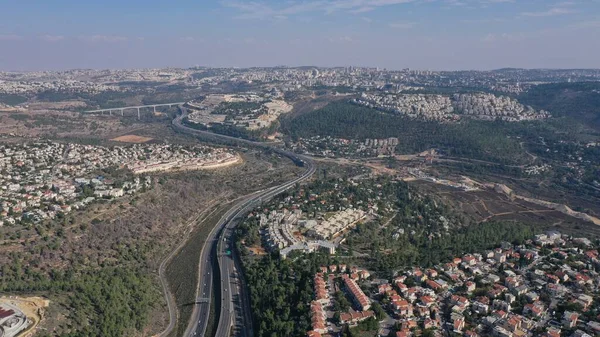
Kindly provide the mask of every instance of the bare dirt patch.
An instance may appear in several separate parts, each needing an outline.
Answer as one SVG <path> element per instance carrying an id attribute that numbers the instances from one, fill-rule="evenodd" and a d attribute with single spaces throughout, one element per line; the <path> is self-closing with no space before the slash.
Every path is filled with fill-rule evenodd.
<path id="1" fill-rule="evenodd" d="M 153 138 L 135 135 L 125 135 L 110 139 L 113 141 L 131 143 L 145 143 L 153 139 Z"/>
<path id="2" fill-rule="evenodd" d="M 549 229 L 556 229 L 562 232 L 596 237 L 600 236 L 600 228 L 593 223 L 579 219 L 542 205 L 536 204 L 517 198 L 512 199 L 491 189 L 486 189 L 466 192 L 458 189 L 429 182 L 419 180 L 410 183 L 415 187 L 433 197 L 439 197 L 441 201 L 457 211 L 462 213 L 476 223 L 495 220 L 502 221 L 515 221 L 542 226 Z"/>
<path id="3" fill-rule="evenodd" d="M 265 255 L 267 254 L 266 250 L 263 247 L 259 246 L 253 246 L 251 247 L 247 247 L 248 250 L 252 252 L 253 255 Z"/>

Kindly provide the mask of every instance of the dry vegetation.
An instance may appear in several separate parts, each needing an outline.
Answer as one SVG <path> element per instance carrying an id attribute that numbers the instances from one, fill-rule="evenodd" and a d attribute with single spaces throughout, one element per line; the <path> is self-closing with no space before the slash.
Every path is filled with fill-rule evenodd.
<path id="1" fill-rule="evenodd" d="M 0 111 L 0 136 L 5 136 L 29 138 L 34 137 L 55 138 L 82 139 L 99 141 L 105 139 L 109 139 L 133 133 L 137 134 L 140 129 L 163 129 L 168 128 L 169 122 L 177 108 L 172 108 L 155 114 L 150 111 L 143 111 L 139 120 L 135 111 L 127 111 L 124 117 L 115 114 L 111 116 L 107 114 L 101 115 L 84 114 L 66 110 L 69 106 L 64 102 L 59 103 L 34 103 L 26 109 L 18 111 Z"/>
<path id="2" fill-rule="evenodd" d="M 298 174 L 299 169 L 286 160 L 263 154 L 246 153 L 242 165 L 211 171 L 197 171 L 155 176 L 155 180 L 151 189 L 136 196 L 98 203 L 84 211 L 75 212 L 63 218 L 45 224 L 18 228 L 6 227 L 0 229 L 0 265 L 27 266 L 26 275 L 19 271 L 9 270 L 5 272 L 19 279 L 18 283 L 8 284 L 1 282 L 5 291 L 20 289 L 19 293 L 28 293 L 25 289 L 36 290 L 37 277 L 50 278 L 56 273 L 73 273 L 110 268 L 124 268 L 137 271 L 151 280 L 152 287 L 146 290 L 153 300 L 147 326 L 142 331 L 128 330 L 129 335 L 149 335 L 163 329 L 168 318 L 157 275 L 158 266 L 162 260 L 178 243 L 189 235 L 190 220 L 217 203 L 224 202 L 243 194 L 269 186 Z M 72 300 L 67 292 L 35 291 L 52 299 L 51 316 L 40 327 L 58 335 L 75 332 L 77 328 L 70 307 Z"/>
<path id="3" fill-rule="evenodd" d="M 123 135 L 125 136 L 121 136 L 111 139 L 113 141 L 128 143 L 144 143 L 149 141 L 153 139 L 153 138 L 135 135 Z"/>

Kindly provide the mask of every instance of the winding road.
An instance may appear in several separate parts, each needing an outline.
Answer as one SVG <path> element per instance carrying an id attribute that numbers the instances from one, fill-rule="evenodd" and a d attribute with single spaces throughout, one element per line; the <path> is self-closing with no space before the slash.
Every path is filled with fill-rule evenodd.
<path id="1" fill-rule="evenodd" d="M 187 109 L 180 104 L 181 113 L 172 122 L 173 127 L 182 132 L 198 135 L 216 142 L 232 142 L 258 148 L 270 150 L 293 161 L 298 165 L 304 167 L 305 171 L 299 176 L 292 180 L 274 187 L 258 191 L 242 198 L 222 216 L 209 235 L 202 249 L 198 266 L 199 276 L 195 305 L 190 322 L 184 336 L 195 336 L 208 337 L 207 333 L 213 288 L 213 273 L 218 272 L 220 281 L 220 295 L 215 297 L 221 301 L 219 317 L 215 337 L 230 337 L 233 328 L 238 336 L 253 336 L 252 322 L 248 295 L 244 286 L 239 257 L 235 255 L 233 239 L 234 230 L 240 219 L 248 212 L 262 203 L 269 200 L 278 194 L 311 177 L 314 173 L 315 169 L 311 159 L 291 152 L 262 143 L 195 129 L 184 125 L 182 121 L 187 115 Z M 211 261 L 217 257 L 218 270 L 214 270 Z M 173 308 L 169 304 L 170 318 L 174 317 Z M 175 322 L 170 322 L 171 327 Z"/>

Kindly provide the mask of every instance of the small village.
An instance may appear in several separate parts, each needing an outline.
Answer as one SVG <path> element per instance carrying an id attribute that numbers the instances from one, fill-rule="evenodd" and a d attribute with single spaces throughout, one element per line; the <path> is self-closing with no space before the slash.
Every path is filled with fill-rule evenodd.
<path id="1" fill-rule="evenodd" d="M 98 199 L 118 198 L 151 186 L 152 178 L 141 174 L 171 170 L 185 170 L 217 167 L 235 163 L 240 160 L 239 156 L 229 151 L 203 146 L 186 147 L 179 145 L 157 144 L 142 144 L 108 147 L 88 145 L 69 144 L 47 141 L 16 145 L 8 144 L 0 145 L 0 225 L 12 225 L 18 222 L 37 222 L 82 208 Z M 116 174 L 114 178 L 110 174 L 124 168 L 130 175 Z"/>
<path id="2" fill-rule="evenodd" d="M 534 336 L 556 337 L 561 336 L 587 337 L 600 335 L 600 318 L 598 310 L 600 275 L 596 270 L 600 264 L 597 246 L 585 238 L 574 238 L 554 231 L 536 236 L 522 245 L 516 246 L 506 242 L 499 247 L 489 251 L 458 256 L 444 264 L 425 269 L 415 268 L 399 273 L 392 279 L 380 279 L 363 269 L 342 264 L 321 267 L 315 278 L 314 300 L 311 304 L 312 330 L 307 333 L 308 337 L 337 336 L 343 325 L 357 326 L 370 319 L 378 321 L 378 336 L 497 336 L 501 337 Z M 340 312 L 340 290 L 352 304 L 349 312 Z"/>
<path id="3" fill-rule="evenodd" d="M 396 147 L 399 143 L 398 138 L 394 137 L 378 139 L 366 139 L 362 141 L 353 139 L 345 139 L 326 136 L 322 137 L 318 136 L 300 139 L 295 143 L 291 145 L 291 150 L 301 153 L 317 156 L 333 158 L 339 157 L 358 158 L 386 156 L 394 155 Z"/>

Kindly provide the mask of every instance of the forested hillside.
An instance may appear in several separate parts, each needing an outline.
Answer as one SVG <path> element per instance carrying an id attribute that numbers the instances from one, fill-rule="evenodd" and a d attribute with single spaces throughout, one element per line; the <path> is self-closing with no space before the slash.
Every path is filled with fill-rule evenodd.
<path id="1" fill-rule="evenodd" d="M 549 111 L 556 116 L 565 116 L 574 118 L 597 129 L 600 129 L 600 82 L 580 82 L 578 83 L 558 83 L 544 84 L 532 87 L 530 90 L 520 95 L 518 98 L 521 103 Z"/>
<path id="2" fill-rule="evenodd" d="M 397 137 L 401 140 L 397 150 L 402 153 L 413 153 L 422 151 L 432 148 L 437 148 L 452 156 L 498 161 L 502 163 L 523 163 L 527 158 L 517 139 L 509 138 L 506 129 L 509 123 L 503 122 L 491 122 L 467 121 L 457 124 L 448 124 L 436 122 L 420 121 L 381 112 L 365 107 L 356 106 L 346 102 L 336 102 L 319 109 L 282 122 L 282 130 L 295 139 L 302 137 L 309 137 L 318 135 L 354 139 Z"/>

